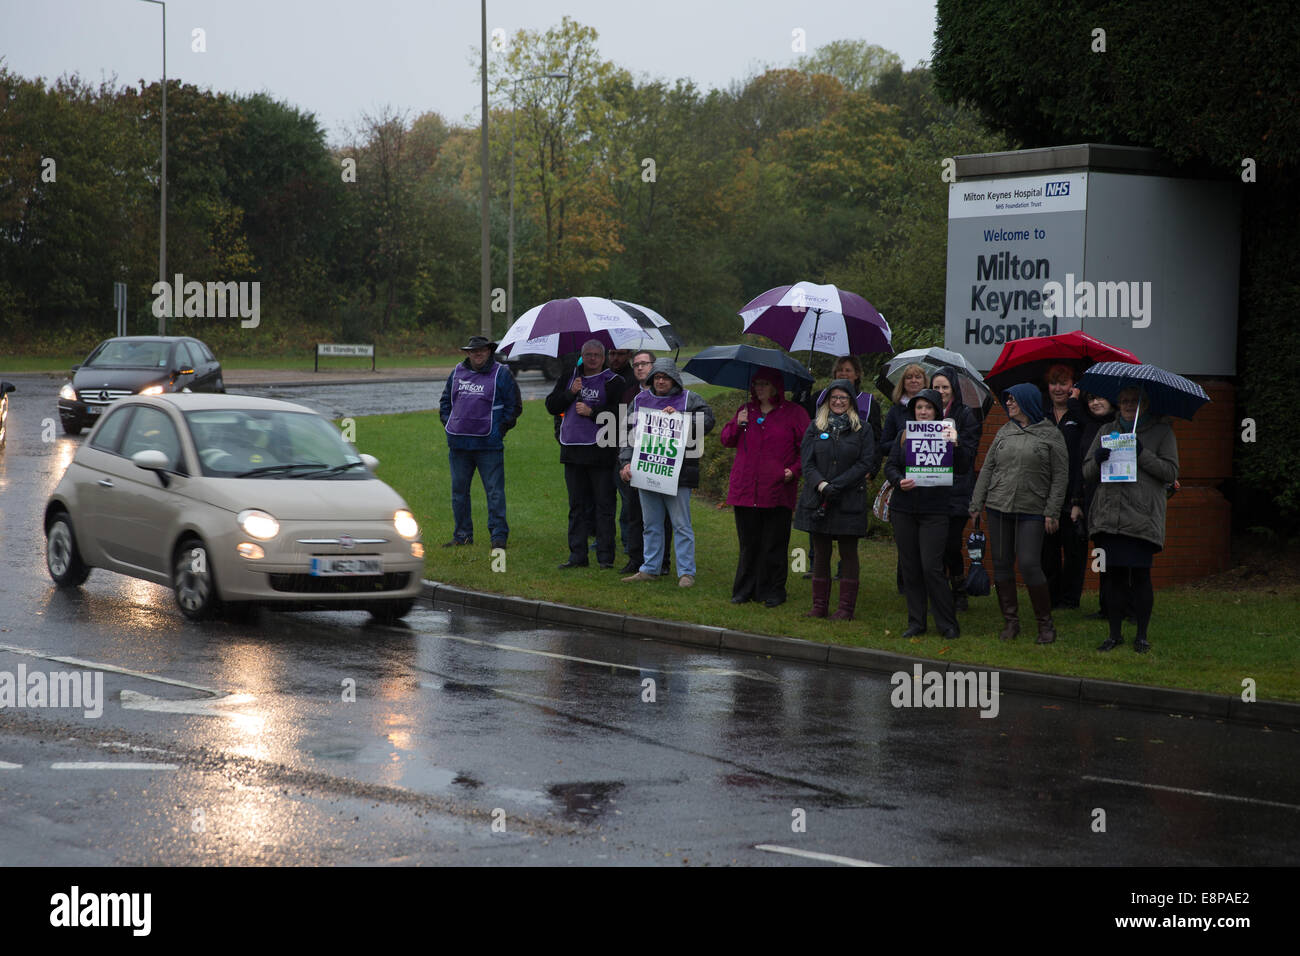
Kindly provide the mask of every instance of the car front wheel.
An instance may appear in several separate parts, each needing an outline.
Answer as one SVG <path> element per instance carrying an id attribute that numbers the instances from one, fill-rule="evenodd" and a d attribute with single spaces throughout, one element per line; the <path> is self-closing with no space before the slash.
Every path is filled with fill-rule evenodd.
<path id="1" fill-rule="evenodd" d="M 91 570 L 82 560 L 77 549 L 75 537 L 68 515 L 64 512 L 55 516 L 47 532 L 47 568 L 52 578 L 59 587 L 76 587 L 83 583 Z"/>
<path id="2" fill-rule="evenodd" d="M 409 598 L 379 602 L 369 605 L 367 609 L 375 620 L 384 624 L 390 624 L 395 623 L 407 615 L 413 608 L 415 604 L 415 598 Z"/>
<path id="3" fill-rule="evenodd" d="M 191 537 L 182 542 L 175 554 L 173 561 L 173 588 L 177 605 L 183 614 L 191 620 L 198 621 L 214 616 L 220 605 L 215 578 L 206 546 L 200 539 Z"/>
<path id="4" fill-rule="evenodd" d="M 62 423 L 62 427 L 65 434 L 69 436 L 76 436 L 80 434 L 82 430 L 81 426 L 65 419 Z"/>

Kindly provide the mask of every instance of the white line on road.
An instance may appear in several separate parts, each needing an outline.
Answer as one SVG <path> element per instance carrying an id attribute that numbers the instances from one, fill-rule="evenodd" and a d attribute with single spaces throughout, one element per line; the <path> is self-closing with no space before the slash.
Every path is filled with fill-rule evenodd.
<path id="1" fill-rule="evenodd" d="M 166 678 L 131 669 L 70 657 L 49 655 L 36 650 L 9 645 L 0 644 L 0 652 L 8 652 L 71 665 L 88 669 L 116 673 L 150 681 L 199 691 L 215 697 L 225 696 L 225 692 L 216 690 L 180 680 Z"/>
<path id="2" fill-rule="evenodd" d="M 0 770 L 17 769 L 21 769 L 22 765 L 8 762 L 0 761 Z"/>
<path id="3" fill-rule="evenodd" d="M 174 764 L 129 762 L 89 761 L 82 762 L 54 762 L 49 766 L 54 770 L 176 770 L 180 767 Z"/>
<path id="4" fill-rule="evenodd" d="M 504 644 L 448 634 L 427 634 L 431 637 L 498 649 L 523 653 L 638 672 L 661 673 L 670 673 L 667 669 L 635 665 L 628 665 Z M 742 676 L 754 680 L 780 682 L 779 678 L 757 671 L 737 671 L 706 667 L 692 668 L 692 672 L 709 673 L 720 675 Z"/>
<path id="5" fill-rule="evenodd" d="M 1206 797 L 1300 811 L 1300 805 L 1291 804 L 1254 798 L 1189 789 L 1149 783 L 1110 778 L 1085 775 L 1080 779 L 1113 784 L 1145 788 L 1188 795 Z"/>
<path id="6" fill-rule="evenodd" d="M 848 857 L 775 845 L 763 844 L 753 847 L 758 850 L 800 857 L 855 867 L 884 867 L 888 865 Z"/>

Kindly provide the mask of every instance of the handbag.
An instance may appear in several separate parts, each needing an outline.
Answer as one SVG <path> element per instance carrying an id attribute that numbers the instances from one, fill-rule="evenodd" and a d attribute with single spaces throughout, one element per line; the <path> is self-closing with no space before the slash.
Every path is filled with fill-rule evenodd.
<path id="1" fill-rule="evenodd" d="M 965 585 L 967 594 L 971 596 L 987 596 L 991 589 L 989 579 L 982 563 L 986 540 L 984 533 L 979 530 L 979 521 L 978 516 L 975 521 L 975 530 L 968 536 L 967 551 L 970 562 L 969 573 Z"/>
<path id="2" fill-rule="evenodd" d="M 890 521 L 890 503 L 894 489 L 892 482 L 887 479 L 883 482 L 873 503 L 872 510 L 873 515 L 880 520 L 886 522 Z"/>

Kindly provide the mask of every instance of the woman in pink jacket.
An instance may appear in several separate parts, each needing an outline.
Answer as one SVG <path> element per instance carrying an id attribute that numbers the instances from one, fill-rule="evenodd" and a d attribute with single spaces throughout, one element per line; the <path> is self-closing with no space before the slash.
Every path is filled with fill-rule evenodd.
<path id="1" fill-rule="evenodd" d="M 769 609 L 786 602 L 787 554 L 801 468 L 801 442 L 810 421 L 807 412 L 799 405 L 784 398 L 783 376 L 775 370 L 761 369 L 751 382 L 750 399 L 723 428 L 720 438 L 722 445 L 738 449 L 731 472 L 727 503 L 733 506 L 739 542 L 739 562 L 733 586 L 732 602 L 762 601 Z"/>

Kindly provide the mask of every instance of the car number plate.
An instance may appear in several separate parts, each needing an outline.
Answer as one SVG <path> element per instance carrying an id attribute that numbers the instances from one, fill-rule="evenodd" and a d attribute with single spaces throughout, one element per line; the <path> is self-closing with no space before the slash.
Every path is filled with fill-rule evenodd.
<path id="1" fill-rule="evenodd" d="M 382 574 L 382 558 L 347 558 L 313 557 L 311 561 L 311 576 L 346 576 L 377 575 Z"/>
<path id="2" fill-rule="evenodd" d="M 103 408 L 98 406 L 87 406 L 87 414 L 94 416 L 102 414 Z"/>

